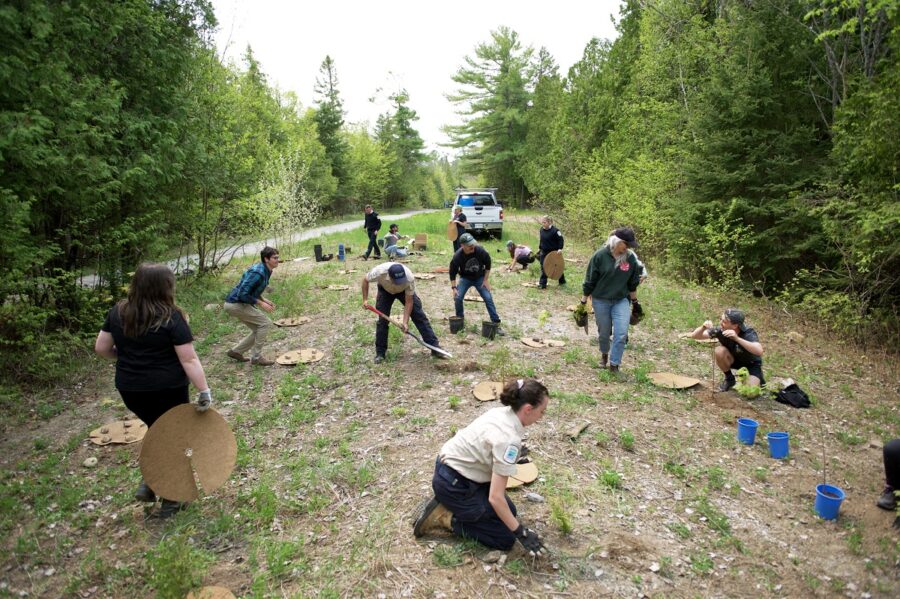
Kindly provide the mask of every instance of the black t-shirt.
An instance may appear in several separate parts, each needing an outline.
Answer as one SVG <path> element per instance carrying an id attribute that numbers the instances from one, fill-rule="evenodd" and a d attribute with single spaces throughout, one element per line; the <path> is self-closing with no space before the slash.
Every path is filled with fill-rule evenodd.
<path id="1" fill-rule="evenodd" d="M 747 351 L 735 341 L 722 337 L 718 337 L 719 343 L 725 347 L 735 358 L 735 364 L 762 364 L 762 358 Z M 759 342 L 759 338 L 757 332 L 751 327 L 744 327 L 738 331 L 738 337 L 749 342 Z"/>
<path id="2" fill-rule="evenodd" d="M 457 225 L 456 223 L 458 237 L 465 233 L 466 229 L 464 225 L 459 223 L 467 223 L 467 216 L 462 212 L 453 218 L 457 221 Z"/>
<path id="3" fill-rule="evenodd" d="M 139 337 L 125 337 L 118 307 L 112 307 L 101 329 L 112 334 L 117 351 L 117 356 L 115 382 L 116 388 L 125 391 L 149 391 L 182 387 L 188 385 L 188 379 L 175 351 L 175 346 L 183 345 L 193 341 L 192 332 L 180 312 L 174 311 L 169 322 Z"/>
<path id="4" fill-rule="evenodd" d="M 485 271 L 491 269 L 491 256 L 485 249 L 480 246 L 476 245 L 473 253 L 468 254 L 461 248 L 456 252 L 451 260 L 449 274 L 450 280 L 454 280 L 458 274 L 462 277 L 472 280 L 476 280 L 484 275 Z"/>

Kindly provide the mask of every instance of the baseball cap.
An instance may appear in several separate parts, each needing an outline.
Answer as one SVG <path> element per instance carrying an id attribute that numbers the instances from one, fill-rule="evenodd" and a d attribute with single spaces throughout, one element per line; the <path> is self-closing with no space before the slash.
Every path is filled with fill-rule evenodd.
<path id="1" fill-rule="evenodd" d="M 459 237 L 459 243 L 466 245 L 475 245 L 475 240 L 473 236 L 469 233 L 465 233 Z"/>
<path id="2" fill-rule="evenodd" d="M 635 248 L 640 247 L 636 239 L 635 234 L 632 228 L 628 227 L 629 228 L 618 228 L 613 231 L 613 235 L 614 235 L 626 243 L 629 248 Z"/>
<path id="3" fill-rule="evenodd" d="M 406 272 L 404 267 L 400 264 L 392 264 L 388 270 L 388 273 L 393 283 L 399 285 L 405 284 L 408 280 L 406 276 Z"/>
<path id="4" fill-rule="evenodd" d="M 507 247 L 511 247 L 516 245 L 515 244 L 514 241 L 510 240 L 509 240 L 506 245 Z"/>

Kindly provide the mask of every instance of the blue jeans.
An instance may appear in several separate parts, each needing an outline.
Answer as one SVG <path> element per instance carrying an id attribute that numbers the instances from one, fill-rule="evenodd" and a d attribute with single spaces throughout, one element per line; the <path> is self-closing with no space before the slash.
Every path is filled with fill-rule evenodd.
<path id="1" fill-rule="evenodd" d="M 592 298 L 592 303 L 599 336 L 599 346 L 602 354 L 609 354 L 609 365 L 619 366 L 624 353 L 630 320 L 631 310 L 631 302 L 626 296 L 620 300 L 607 300 Z M 610 334 L 613 335 L 611 352 L 610 349 Z"/>
<path id="2" fill-rule="evenodd" d="M 396 245 L 392 245 L 385 248 L 385 253 L 391 258 L 398 257 L 400 258 L 408 256 L 408 251 L 406 248 L 402 248 Z"/>
<path id="3" fill-rule="evenodd" d="M 460 277 L 458 283 L 457 294 L 455 300 L 455 311 L 457 317 L 463 317 L 464 313 L 463 300 L 469 288 L 475 287 L 485 304 L 491 321 L 499 324 L 501 320 L 496 310 L 494 302 L 490 291 L 483 286 L 483 276 L 475 280 Z"/>

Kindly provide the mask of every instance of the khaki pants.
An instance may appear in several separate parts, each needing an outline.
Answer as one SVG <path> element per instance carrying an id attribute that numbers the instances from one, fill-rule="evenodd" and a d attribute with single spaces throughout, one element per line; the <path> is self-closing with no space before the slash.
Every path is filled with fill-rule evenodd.
<path id="1" fill-rule="evenodd" d="M 244 323 L 252 331 L 231 350 L 243 355 L 250 351 L 250 359 L 259 359 L 267 335 L 274 325 L 270 319 L 259 309 L 249 304 L 241 303 L 229 303 L 225 302 L 224 307 L 226 313 Z"/>

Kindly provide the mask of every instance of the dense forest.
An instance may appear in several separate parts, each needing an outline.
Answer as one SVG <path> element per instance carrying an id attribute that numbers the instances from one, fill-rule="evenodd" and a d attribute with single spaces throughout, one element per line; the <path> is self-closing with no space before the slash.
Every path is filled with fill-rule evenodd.
<path id="1" fill-rule="evenodd" d="M 897 346 L 900 263 L 898 176 L 900 161 L 900 33 L 897 0 L 629 0 L 620 11 L 617 40 L 587 40 L 582 59 L 563 74 L 548 51 L 524 45 L 515 31 L 500 26 L 447 78 L 461 121 L 446 125 L 458 162 L 425 152 L 409 95 L 402 89 L 391 94 L 392 109 L 369 128 L 346 123 L 336 63 L 324 55 L 311 108 L 271 83 L 249 47 L 239 65 L 222 62 L 211 39 L 217 22 L 206 0 L 13 1 L 0 6 L 0 357 L 17 377 L 40 379 L 46 360 L 72 355 L 71 345 L 80 335 L 95 334 L 100 317 L 136 263 L 181 251 L 199 253 L 202 271 L 233 241 L 297 229 L 328 215 L 346 214 L 370 202 L 385 207 L 439 207 L 462 178 L 500 187 L 502 197 L 517 207 L 533 205 L 561 216 L 569 233 L 601 239 L 616 225 L 629 224 L 639 232 L 642 256 L 686 280 L 764 295 L 811 313 L 842 333 Z M 86 290 L 77 280 L 84 271 L 98 273 L 100 286 Z"/>

